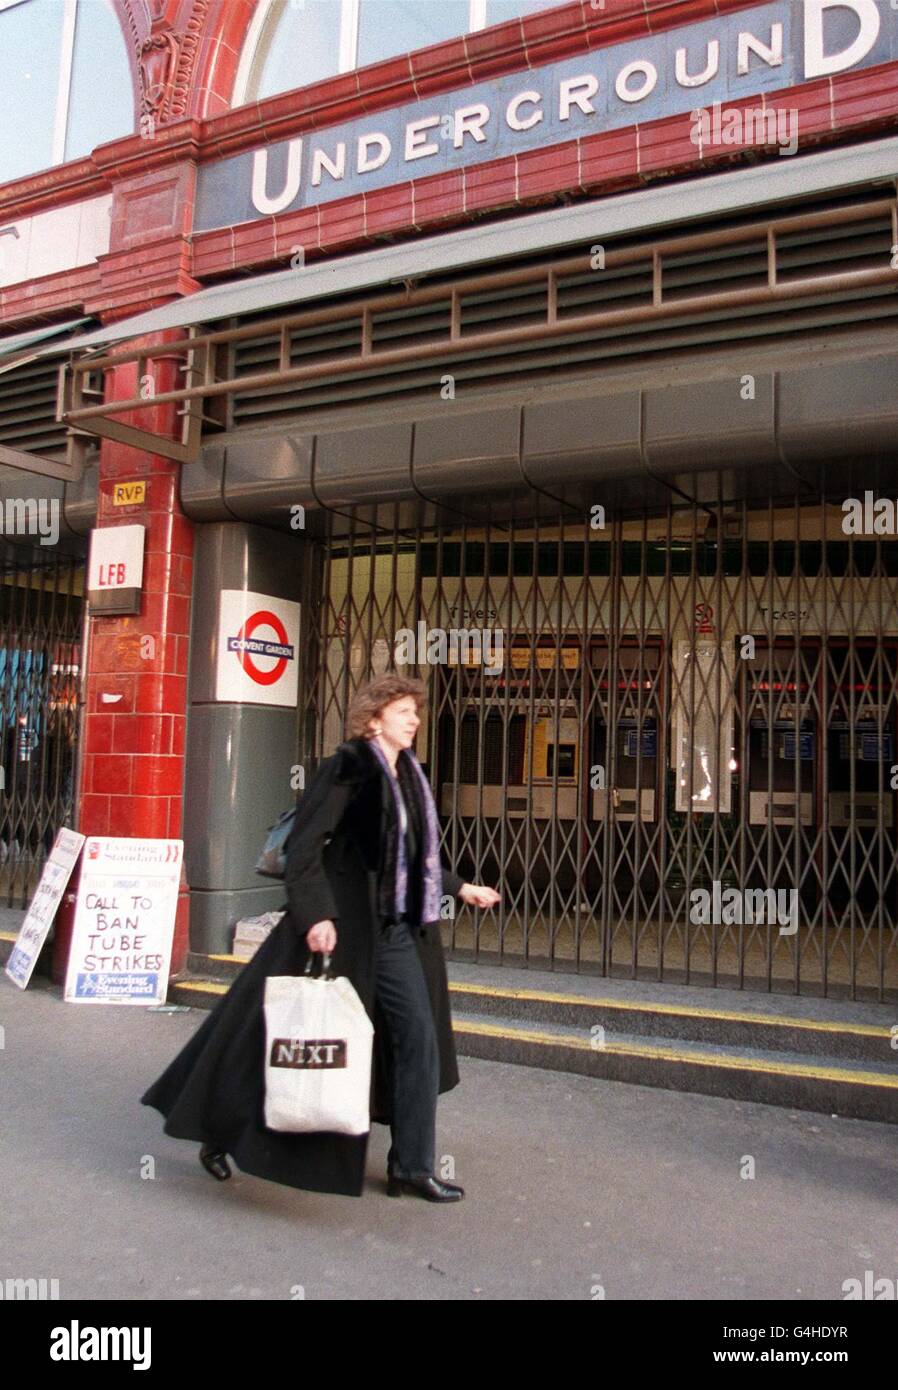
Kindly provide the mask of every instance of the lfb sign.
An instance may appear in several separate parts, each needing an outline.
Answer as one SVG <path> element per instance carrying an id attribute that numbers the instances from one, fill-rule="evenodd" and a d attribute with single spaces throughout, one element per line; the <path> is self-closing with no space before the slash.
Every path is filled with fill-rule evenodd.
<path id="1" fill-rule="evenodd" d="M 222 590 L 220 598 L 215 699 L 221 702 L 256 703 L 295 707 L 298 691 L 298 657 L 300 604 L 244 590 Z"/>
<path id="2" fill-rule="evenodd" d="M 145 527 L 139 524 L 121 526 L 108 526 L 92 530 L 88 568 L 88 595 L 94 614 L 126 614 L 139 612 L 143 575 Z"/>

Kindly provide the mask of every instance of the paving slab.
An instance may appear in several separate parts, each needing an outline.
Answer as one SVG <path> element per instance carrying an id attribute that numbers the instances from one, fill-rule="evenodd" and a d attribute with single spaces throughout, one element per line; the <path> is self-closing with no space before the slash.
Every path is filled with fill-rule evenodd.
<path id="1" fill-rule="evenodd" d="M 198 1164 L 196 1145 L 164 1136 L 161 1116 L 139 1104 L 139 1096 L 204 1020 L 205 1012 L 163 1013 L 141 1007 L 64 1004 L 58 990 L 39 982 L 24 993 L 0 976 L 0 1113 L 3 1117 L 0 1175 L 7 1196 L 0 1219 L 0 1277 L 58 1278 L 62 1299 L 216 1299 L 591 1300 L 694 1299 L 839 1300 L 848 1278 L 898 1277 L 898 1137 L 896 1127 L 697 1095 L 689 1095 L 461 1057 L 461 1085 L 439 1101 L 438 1152 L 468 1191 L 464 1202 L 447 1207 L 385 1196 L 383 1177 L 389 1131 L 375 1125 L 369 1148 L 368 1182 L 362 1199 L 307 1193 L 240 1174 L 218 1184 Z"/>

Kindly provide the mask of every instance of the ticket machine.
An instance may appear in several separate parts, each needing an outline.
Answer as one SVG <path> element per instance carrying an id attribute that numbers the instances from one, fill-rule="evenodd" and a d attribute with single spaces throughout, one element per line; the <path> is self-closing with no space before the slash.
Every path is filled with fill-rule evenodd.
<path id="1" fill-rule="evenodd" d="M 815 820 L 815 799 L 818 758 L 817 722 L 811 711 L 810 685 L 800 653 L 791 648 L 762 648 L 748 663 L 746 763 L 748 780 L 749 821 L 751 825 L 813 825 Z"/>
<path id="2" fill-rule="evenodd" d="M 883 651 L 861 638 L 851 651 L 845 642 L 832 642 L 828 689 L 827 770 L 827 808 L 831 828 L 892 828 L 895 822 L 895 794 L 891 787 L 891 768 L 895 760 L 895 705 L 892 695 L 896 654 L 893 643 Z"/>
<path id="3" fill-rule="evenodd" d="M 851 650 L 846 642 L 831 641 L 828 680 L 827 774 L 826 803 L 830 831 L 829 902 L 836 911 L 851 907 L 863 913 L 874 913 L 887 901 L 890 914 L 896 912 L 896 884 L 888 874 L 884 883 L 881 872 L 882 855 L 892 862 L 896 794 L 891 785 L 891 770 L 895 760 L 895 702 L 893 695 L 896 648 L 883 650 L 860 639 Z M 881 830 L 885 832 L 884 844 L 878 848 L 872 843 Z"/>
<path id="4" fill-rule="evenodd" d="M 447 701 L 440 719 L 440 813 L 449 816 L 572 821 L 577 815 L 581 755 L 579 646 L 532 645 L 519 639 L 512 644 L 502 673 L 490 677 L 485 695 L 478 675 L 461 667 L 446 674 L 460 699 Z M 454 778 L 457 739 L 458 782 Z M 461 705 L 460 716 L 456 723 L 456 709 Z M 563 678 L 556 684 L 559 667 Z"/>
<path id="5" fill-rule="evenodd" d="M 538 643 L 521 638 L 513 640 L 502 671 L 488 676 L 459 667 L 445 669 L 438 747 L 439 810 L 444 817 L 456 817 L 467 827 L 481 818 L 485 827 L 477 869 L 491 882 L 498 874 L 516 892 L 525 881 L 539 894 L 553 884 L 562 892 L 571 892 L 576 876 L 576 855 L 565 840 L 545 831 L 555 823 L 574 822 L 578 816 L 581 770 L 581 650 L 579 645 Z"/>
<path id="6" fill-rule="evenodd" d="M 658 728 L 655 699 L 659 668 L 659 650 L 657 646 L 621 647 L 613 657 L 604 645 L 596 644 L 591 653 L 597 695 L 592 734 L 592 766 L 602 768 L 604 787 L 591 787 L 591 811 L 594 819 L 601 821 L 609 815 L 609 801 L 613 817 L 620 822 L 632 822 L 638 818 L 643 822 L 653 822 L 656 817 L 658 771 Z M 609 719 L 613 724 L 613 735 L 609 740 Z"/>
<path id="7" fill-rule="evenodd" d="M 834 828 L 856 827 L 893 828 L 895 795 L 890 786 L 890 768 L 895 761 L 893 728 L 885 726 L 881 729 L 879 720 L 868 707 L 864 716 L 850 723 L 848 718 L 835 718 L 830 721 L 828 732 L 828 813 L 830 826 Z"/>

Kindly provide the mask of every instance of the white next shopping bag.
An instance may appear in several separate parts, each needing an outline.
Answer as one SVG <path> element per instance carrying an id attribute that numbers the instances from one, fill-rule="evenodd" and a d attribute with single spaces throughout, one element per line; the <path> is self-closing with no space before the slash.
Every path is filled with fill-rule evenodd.
<path id="1" fill-rule="evenodd" d="M 312 957 L 303 976 L 271 976 L 266 979 L 264 1001 L 266 1036 L 265 1081 L 265 1124 L 270 1129 L 289 1132 L 333 1132 L 357 1136 L 370 1132 L 370 1089 L 373 1037 L 373 1025 L 351 981 L 346 977 L 329 977 L 329 956 L 325 956 L 322 976 L 311 976 Z"/>

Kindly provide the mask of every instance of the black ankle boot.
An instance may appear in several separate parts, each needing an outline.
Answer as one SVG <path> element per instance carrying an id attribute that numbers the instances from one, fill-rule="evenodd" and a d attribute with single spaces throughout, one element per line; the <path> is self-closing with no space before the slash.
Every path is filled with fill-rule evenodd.
<path id="1" fill-rule="evenodd" d="M 218 1149 L 213 1145 L 203 1144 L 200 1149 L 200 1160 L 204 1168 L 218 1180 L 223 1181 L 231 1177 L 231 1169 L 225 1152 Z"/>

